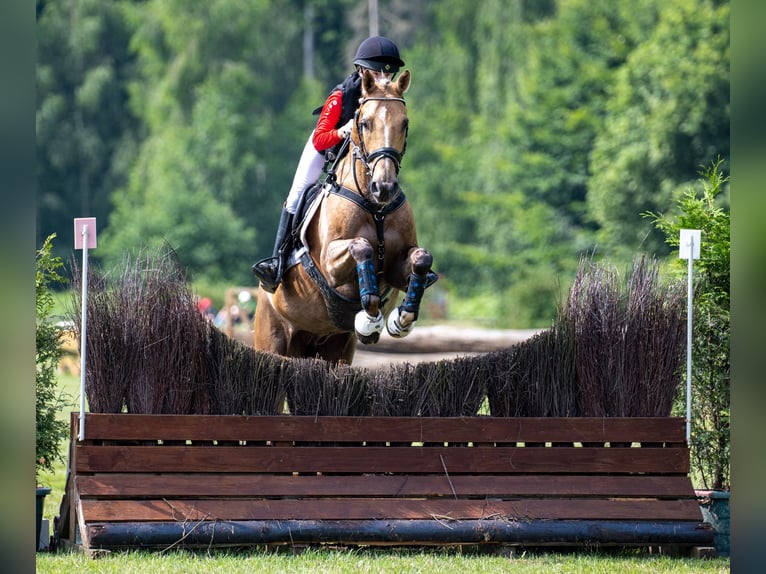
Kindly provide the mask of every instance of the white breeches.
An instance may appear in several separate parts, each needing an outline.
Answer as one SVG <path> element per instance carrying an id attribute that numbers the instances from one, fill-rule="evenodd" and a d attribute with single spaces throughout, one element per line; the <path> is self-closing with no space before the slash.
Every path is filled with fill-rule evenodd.
<path id="1" fill-rule="evenodd" d="M 295 172 L 293 181 L 285 203 L 285 209 L 294 215 L 303 192 L 316 182 L 320 177 L 325 158 L 321 153 L 317 151 L 312 142 L 313 130 L 305 145 Z"/>

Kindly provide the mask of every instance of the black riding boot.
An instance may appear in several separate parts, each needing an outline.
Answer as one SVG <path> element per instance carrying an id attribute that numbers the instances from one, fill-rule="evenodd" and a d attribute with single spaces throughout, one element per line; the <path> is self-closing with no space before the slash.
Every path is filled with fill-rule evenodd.
<path id="1" fill-rule="evenodd" d="M 292 238 L 291 231 L 293 220 L 293 214 L 283 208 L 281 214 L 272 257 L 259 261 L 252 266 L 252 270 L 254 274 L 258 279 L 262 288 L 270 293 L 274 293 L 280 282 L 292 247 Z"/>

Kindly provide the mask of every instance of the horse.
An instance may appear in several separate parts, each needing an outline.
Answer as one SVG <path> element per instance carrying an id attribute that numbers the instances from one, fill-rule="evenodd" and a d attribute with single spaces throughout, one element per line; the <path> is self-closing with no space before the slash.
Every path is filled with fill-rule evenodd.
<path id="1" fill-rule="evenodd" d="M 436 280 L 431 253 L 418 245 L 413 211 L 399 184 L 398 176 L 405 149 L 409 123 L 404 95 L 410 85 L 411 73 L 406 69 L 396 80 L 378 79 L 364 69 L 362 79 L 362 93 L 351 132 L 324 180 L 315 186 L 316 197 L 292 233 L 299 248 L 293 254 L 279 286 L 273 294 L 259 286 L 254 324 L 254 349 L 291 357 L 319 358 L 336 364 L 352 362 L 358 341 L 364 344 L 376 344 L 384 327 L 393 338 L 401 338 L 410 334 L 416 322 L 425 288 Z M 402 303 L 396 307 L 396 294 L 404 292 Z"/>

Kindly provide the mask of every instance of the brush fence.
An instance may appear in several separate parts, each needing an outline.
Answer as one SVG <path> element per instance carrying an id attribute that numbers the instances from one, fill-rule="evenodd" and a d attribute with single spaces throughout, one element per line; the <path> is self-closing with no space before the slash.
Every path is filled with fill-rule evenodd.
<path id="1" fill-rule="evenodd" d="M 69 475 L 57 529 L 60 542 L 80 545 L 83 550 L 293 544 L 404 545 L 495 544 L 526 545 L 653 545 L 712 546 L 713 531 L 704 521 L 688 474 L 690 457 L 682 418 L 494 418 L 269 416 L 86 414 L 85 439 L 78 442 L 78 413 L 72 413 Z"/>

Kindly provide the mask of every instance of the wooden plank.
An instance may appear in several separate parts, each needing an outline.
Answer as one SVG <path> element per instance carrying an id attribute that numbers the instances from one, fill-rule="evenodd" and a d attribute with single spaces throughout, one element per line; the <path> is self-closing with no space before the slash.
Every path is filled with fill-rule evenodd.
<path id="1" fill-rule="evenodd" d="M 90 540 L 88 536 L 88 531 L 86 528 L 86 520 L 83 502 L 76 488 L 74 490 L 74 497 L 72 503 L 73 510 L 72 513 L 76 518 L 77 524 L 77 529 L 81 536 L 81 544 L 86 551 L 90 548 Z M 72 530 L 72 541 L 76 541 L 77 539 L 76 531 Z"/>
<path id="2" fill-rule="evenodd" d="M 116 521 L 185 521 L 191 524 L 199 521 L 218 520 L 230 521 L 243 520 L 333 520 L 404 519 L 467 520 L 492 518 L 512 520 L 601 519 L 616 520 L 658 520 L 701 521 L 702 517 L 698 502 L 691 500 L 673 500 L 665 501 L 638 499 L 588 500 L 578 499 L 527 499 L 510 501 L 492 500 L 473 500 L 363 499 L 267 500 L 238 499 L 196 500 L 161 499 L 157 500 L 81 500 L 86 523 Z"/>
<path id="3" fill-rule="evenodd" d="M 80 473 L 111 472 L 219 472 L 223 470 L 241 472 L 283 473 L 302 472 L 369 473 L 431 473 L 466 474 L 495 473 L 650 473 L 687 474 L 689 466 L 689 453 L 687 448 L 528 448 L 504 447 L 489 448 L 471 447 L 300 447 L 160 446 L 100 446 L 78 445 L 75 472 Z"/>
<path id="4" fill-rule="evenodd" d="M 568 520 L 578 524 L 617 524 L 621 523 L 678 525 L 702 523 L 701 512 L 689 478 L 689 451 L 685 441 L 685 424 L 682 418 L 547 418 L 293 417 L 246 417 L 242 416 L 87 414 L 85 442 L 77 442 L 78 414 L 72 412 L 72 493 L 70 521 L 76 520 L 86 548 L 92 545 L 92 535 L 110 524 L 183 525 L 216 524 L 220 521 L 288 524 L 292 521 L 380 524 L 434 522 L 445 532 L 461 521 L 510 524 L 553 524 Z M 604 443 L 644 443 L 643 448 L 597 446 Z M 402 443 L 406 446 L 356 446 L 365 443 Z M 477 446 L 447 446 L 443 443 L 473 443 Z M 533 446 L 529 444 L 566 443 L 555 447 Z M 324 441 L 342 446 L 318 445 Z"/>
<path id="5" fill-rule="evenodd" d="M 270 441 L 385 442 L 466 442 L 480 441 L 487 443 L 544 442 L 685 442 L 685 421 L 679 417 L 591 418 L 499 418 L 482 416 L 461 418 L 441 417 L 314 417 L 292 416 L 175 415 L 102 414 L 87 413 L 85 429 L 86 440 L 169 440 Z"/>
<path id="6" fill-rule="evenodd" d="M 60 540 L 67 540 L 71 537 L 74 542 L 77 525 L 73 510 L 73 502 L 75 499 L 74 490 L 74 476 L 71 472 L 71 466 L 68 466 L 65 483 L 64 492 L 59 508 L 59 516 L 56 533 Z M 68 449 L 68 465 L 71 465 L 71 462 L 74 458 L 74 445 L 76 441 L 76 434 L 71 434 Z M 72 432 L 75 426 L 71 426 Z"/>
<path id="7" fill-rule="evenodd" d="M 482 476 L 408 475 L 363 475 L 338 477 L 330 475 L 282 476 L 250 474 L 97 474 L 76 476 L 77 489 L 82 498 L 116 498 L 251 497 L 255 496 L 266 497 L 362 497 L 509 497 L 514 496 L 625 497 L 696 498 L 691 480 L 684 476 L 607 476 L 559 475 Z"/>
<path id="8" fill-rule="evenodd" d="M 67 482 L 70 486 L 69 498 L 70 502 L 68 534 L 72 542 L 77 542 L 77 533 L 80 527 L 78 520 L 78 510 L 79 494 L 76 489 L 74 480 L 75 474 L 74 469 L 76 464 L 77 450 L 76 446 L 79 429 L 79 421 L 73 413 L 71 426 L 72 432 L 69 448 L 69 465 Z"/>

